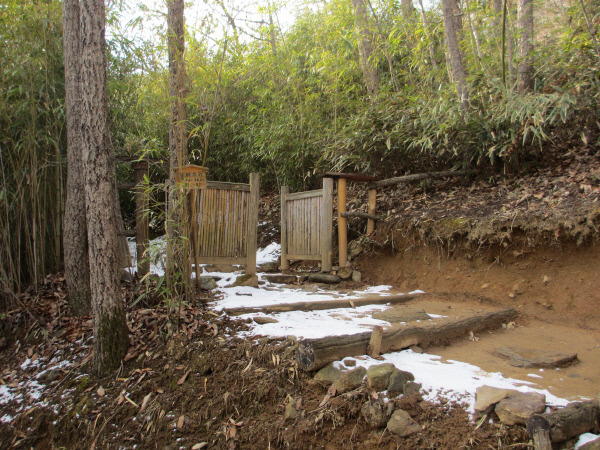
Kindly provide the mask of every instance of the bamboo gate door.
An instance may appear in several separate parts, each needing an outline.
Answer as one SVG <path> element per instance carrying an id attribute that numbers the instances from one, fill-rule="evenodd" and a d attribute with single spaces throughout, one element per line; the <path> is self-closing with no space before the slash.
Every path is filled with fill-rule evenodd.
<path id="1" fill-rule="evenodd" d="M 333 197 L 333 178 L 323 178 L 323 189 L 294 193 L 289 193 L 289 187 L 285 186 L 281 187 L 281 270 L 289 269 L 289 260 L 321 260 L 321 271 L 330 271 L 332 264 L 332 240 L 333 224 L 332 219 Z"/>
<path id="2" fill-rule="evenodd" d="M 252 173 L 248 184 L 207 181 L 205 189 L 191 189 L 191 235 L 190 244 L 192 248 L 191 256 L 196 267 L 197 277 L 199 272 L 199 264 L 236 264 L 245 265 L 246 274 L 256 274 L 257 235 L 259 195 L 259 174 Z"/>

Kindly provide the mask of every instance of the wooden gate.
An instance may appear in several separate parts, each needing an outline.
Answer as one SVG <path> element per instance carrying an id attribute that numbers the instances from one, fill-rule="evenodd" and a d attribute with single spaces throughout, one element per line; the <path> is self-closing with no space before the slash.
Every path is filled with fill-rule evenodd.
<path id="1" fill-rule="evenodd" d="M 281 190 L 281 266 L 282 270 L 289 269 L 289 260 L 320 260 L 322 271 L 331 271 L 332 259 L 332 202 L 333 180 L 329 178 L 323 178 L 323 189 L 296 193 L 289 193 L 288 186 L 283 186 Z"/>
<path id="2" fill-rule="evenodd" d="M 256 274 L 256 264 L 259 189 L 259 175 L 252 173 L 250 177 L 250 184 L 244 184 L 208 181 L 205 189 L 192 189 L 191 214 L 192 219 L 191 228 L 191 236 L 192 256 L 195 264 L 240 264 L 245 265 L 246 274 Z"/>

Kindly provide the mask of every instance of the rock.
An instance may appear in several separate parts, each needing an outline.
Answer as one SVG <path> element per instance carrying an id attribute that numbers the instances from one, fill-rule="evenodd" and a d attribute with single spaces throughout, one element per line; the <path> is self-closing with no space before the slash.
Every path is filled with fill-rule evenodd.
<path id="1" fill-rule="evenodd" d="M 353 271 L 353 269 L 348 267 L 342 267 L 337 271 L 337 275 L 343 280 L 347 280 L 351 278 Z"/>
<path id="2" fill-rule="evenodd" d="M 490 386 L 484 385 L 477 388 L 476 393 L 475 404 L 474 408 L 476 412 L 484 413 L 491 407 L 511 394 L 518 392 L 514 390 L 498 388 Z"/>
<path id="3" fill-rule="evenodd" d="M 308 281 L 312 283 L 317 283 L 336 284 L 341 282 L 341 278 L 339 276 L 335 275 L 318 273 L 315 273 L 308 276 Z"/>
<path id="4" fill-rule="evenodd" d="M 353 270 L 351 278 L 353 282 L 358 283 L 362 282 L 362 276 L 361 272 L 357 270 Z"/>
<path id="5" fill-rule="evenodd" d="M 346 367 L 355 367 L 356 365 L 356 360 L 352 359 L 345 359 L 344 358 L 343 363 Z"/>
<path id="6" fill-rule="evenodd" d="M 361 413 L 369 425 L 375 428 L 379 428 L 385 426 L 389 419 L 394 407 L 391 402 L 385 403 L 380 400 L 375 400 L 371 399 L 363 404 L 361 408 Z"/>
<path id="7" fill-rule="evenodd" d="M 273 275 L 265 275 L 264 274 L 263 279 L 272 283 L 283 284 L 295 284 L 298 280 L 298 276 L 294 275 L 293 275 L 271 274 Z"/>
<path id="8" fill-rule="evenodd" d="M 269 262 L 263 264 L 259 266 L 260 271 L 266 273 L 277 273 L 279 270 L 279 263 L 277 262 Z"/>
<path id="9" fill-rule="evenodd" d="M 389 384 L 392 373 L 397 370 L 393 364 L 389 363 L 379 364 L 370 366 L 367 370 L 367 380 L 369 387 L 379 392 L 380 391 L 386 390 Z"/>
<path id="10" fill-rule="evenodd" d="M 415 345 L 413 345 L 409 347 L 414 353 L 422 354 L 423 353 L 423 349 L 419 346 Z"/>
<path id="11" fill-rule="evenodd" d="M 200 284 L 200 288 L 204 290 L 211 290 L 216 288 L 217 286 L 215 279 L 212 277 L 206 276 L 202 276 L 199 278 Z"/>
<path id="12" fill-rule="evenodd" d="M 123 268 L 121 268 L 120 271 L 120 281 L 122 282 L 126 282 L 130 283 L 133 282 L 134 278 L 132 274 L 127 270 Z"/>
<path id="13" fill-rule="evenodd" d="M 355 369 L 351 370 L 344 373 L 334 382 L 332 386 L 338 394 L 341 394 L 353 390 L 362 384 L 363 380 L 367 373 L 367 370 L 363 367 L 358 367 Z"/>
<path id="14" fill-rule="evenodd" d="M 279 323 L 279 321 L 271 317 L 265 316 L 256 316 L 252 319 L 258 324 L 264 324 L 275 323 Z"/>
<path id="15" fill-rule="evenodd" d="M 500 401 L 495 408 L 495 412 L 503 423 L 509 425 L 521 424 L 525 425 L 528 418 L 534 414 L 539 414 L 543 413 L 546 407 L 546 400 L 545 395 L 533 392 L 525 393 L 518 392 L 510 394 L 507 398 Z"/>
<path id="16" fill-rule="evenodd" d="M 364 250 L 363 246 L 361 245 L 359 241 L 355 240 L 351 242 L 350 243 L 348 249 L 348 257 L 352 260 L 359 256 Z"/>
<path id="17" fill-rule="evenodd" d="M 241 287 L 239 286 L 253 287 L 258 288 L 258 279 L 257 275 L 249 274 L 246 274 L 238 276 L 236 280 L 230 287 Z"/>
<path id="18" fill-rule="evenodd" d="M 431 320 L 430 316 L 426 314 L 424 310 L 417 308 L 402 306 L 394 306 L 383 311 L 378 311 L 371 316 L 375 319 L 382 320 L 392 323 L 409 322 L 419 320 Z"/>
<path id="19" fill-rule="evenodd" d="M 232 273 L 237 271 L 240 269 L 237 267 L 232 265 L 222 264 L 211 264 L 204 266 L 204 268 L 207 272 L 213 272 Z"/>
<path id="20" fill-rule="evenodd" d="M 532 368 L 554 368 L 567 366 L 578 362 L 577 353 L 567 354 L 549 351 L 504 346 L 494 349 L 492 353 L 498 357 L 509 360 L 509 364 L 515 367 Z"/>
<path id="21" fill-rule="evenodd" d="M 600 437 L 590 441 L 589 441 L 582 445 L 578 447 L 579 449 L 580 450 L 600 450 Z"/>
<path id="22" fill-rule="evenodd" d="M 403 394 L 407 396 L 414 395 L 419 393 L 422 387 L 422 384 L 411 381 L 407 381 L 404 386 L 403 390 Z"/>
<path id="23" fill-rule="evenodd" d="M 388 392 L 392 392 L 403 393 L 405 384 L 409 381 L 414 381 L 415 379 L 413 374 L 407 371 L 399 370 L 397 369 L 391 374 L 389 383 L 387 388 Z"/>
<path id="24" fill-rule="evenodd" d="M 293 420 L 297 419 L 298 413 L 295 406 L 295 402 L 289 401 L 286 405 L 284 413 L 284 421 Z"/>
<path id="25" fill-rule="evenodd" d="M 329 385 L 333 383 L 340 378 L 343 373 L 341 369 L 335 368 L 332 362 L 326 366 L 317 372 L 318 373 L 314 376 L 314 380 L 318 381 L 323 382 Z"/>
<path id="26" fill-rule="evenodd" d="M 420 431 L 421 427 L 415 422 L 407 412 L 401 409 L 397 409 L 392 415 L 390 419 L 387 424 L 387 429 L 393 433 L 398 435 L 401 437 L 405 437 Z"/>

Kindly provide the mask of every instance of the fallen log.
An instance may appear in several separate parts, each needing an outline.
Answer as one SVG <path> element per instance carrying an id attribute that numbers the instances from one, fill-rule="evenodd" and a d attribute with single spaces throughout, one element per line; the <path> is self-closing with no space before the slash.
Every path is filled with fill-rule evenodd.
<path id="1" fill-rule="evenodd" d="M 366 219 L 370 219 L 376 221 L 382 221 L 384 217 L 376 215 L 360 212 L 342 212 L 340 216 L 348 218 L 355 217 Z"/>
<path id="2" fill-rule="evenodd" d="M 587 432 L 591 432 L 597 434 L 600 430 L 600 409 L 597 401 L 580 402 L 571 403 L 565 407 L 556 410 L 549 413 L 540 414 L 536 414 L 530 417 L 527 422 L 527 432 L 533 437 L 540 434 L 540 430 L 549 430 L 549 436 L 552 443 L 563 442 Z"/>
<path id="3" fill-rule="evenodd" d="M 226 308 L 224 311 L 231 316 L 253 313 L 273 313 L 295 311 L 309 311 L 324 310 L 342 308 L 354 308 L 359 306 L 385 304 L 402 304 L 419 297 L 425 294 L 400 294 L 398 295 L 383 296 L 379 295 L 375 296 L 372 295 L 359 298 L 349 298 L 310 302 L 298 302 L 294 303 L 270 305 L 250 307 Z"/>
<path id="4" fill-rule="evenodd" d="M 371 183 L 370 186 L 372 188 L 380 188 L 390 186 L 397 184 L 417 181 L 426 180 L 424 179 L 442 178 L 446 177 L 463 175 L 466 173 L 463 171 L 447 170 L 448 171 L 443 171 L 408 175 L 386 179 Z"/>
<path id="5" fill-rule="evenodd" d="M 401 350 L 414 345 L 420 345 L 425 346 L 445 343 L 466 337 L 471 332 L 477 332 L 500 327 L 502 323 L 511 322 L 517 315 L 517 311 L 511 308 L 444 322 L 440 324 L 435 324 L 394 328 L 384 331 L 381 346 L 381 353 Z M 359 333 L 361 334 L 338 336 L 332 336 L 316 339 L 305 339 L 300 342 L 296 351 L 295 358 L 300 368 L 306 371 L 317 370 L 332 362 L 345 358 L 367 354 L 372 332 Z"/>

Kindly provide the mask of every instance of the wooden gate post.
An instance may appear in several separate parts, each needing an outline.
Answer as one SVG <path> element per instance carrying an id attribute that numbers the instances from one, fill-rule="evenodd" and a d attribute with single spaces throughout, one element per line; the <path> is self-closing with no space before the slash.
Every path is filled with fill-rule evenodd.
<path id="1" fill-rule="evenodd" d="M 347 218 L 342 217 L 342 213 L 346 212 L 346 178 L 340 177 L 337 181 L 338 193 L 337 191 L 338 207 L 338 233 L 339 255 L 339 267 L 345 267 L 347 263 Z"/>
<path id="2" fill-rule="evenodd" d="M 149 218 L 148 214 L 149 204 L 149 197 L 144 187 L 144 179 L 149 176 L 149 165 L 147 161 L 138 161 L 131 164 L 134 171 L 135 189 L 136 213 L 136 237 L 137 269 L 139 277 L 145 276 L 149 271 L 149 260 L 146 252 L 149 245 Z"/>
<path id="3" fill-rule="evenodd" d="M 259 189 L 260 177 L 258 173 L 250 173 L 250 196 L 248 214 L 248 232 L 247 251 L 246 274 L 256 274 L 257 233 L 259 202 Z"/>
<path id="4" fill-rule="evenodd" d="M 329 272 L 332 267 L 332 254 L 333 214 L 333 178 L 323 178 L 323 192 L 321 218 L 321 249 L 322 257 L 321 270 L 324 272 Z"/>
<path id="5" fill-rule="evenodd" d="M 369 188 L 368 193 L 368 214 L 375 215 L 376 211 L 376 200 L 377 192 L 375 188 Z M 375 227 L 375 220 L 372 219 L 368 219 L 367 226 L 367 235 L 373 234 Z"/>
<path id="6" fill-rule="evenodd" d="M 289 261 L 287 258 L 287 250 L 288 246 L 287 241 L 287 201 L 286 197 L 289 192 L 289 186 L 281 186 L 281 203 L 280 214 L 281 252 L 280 265 L 282 270 L 289 270 Z"/>

